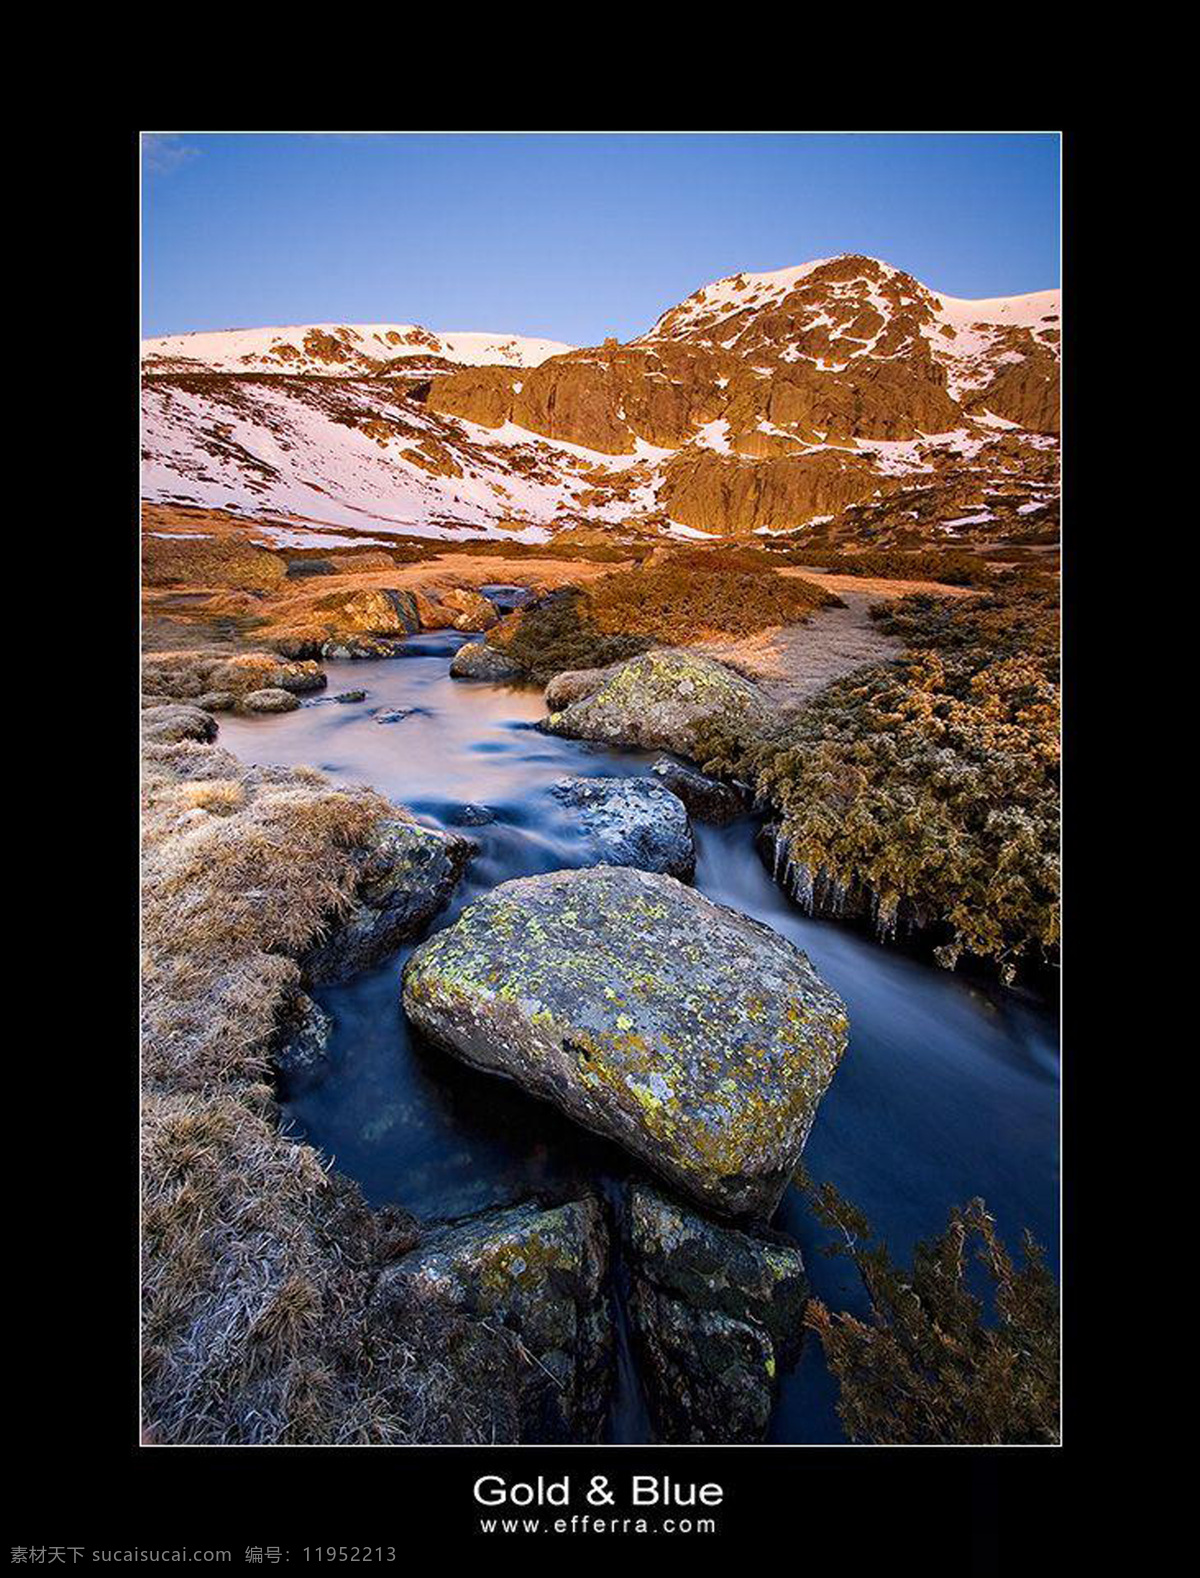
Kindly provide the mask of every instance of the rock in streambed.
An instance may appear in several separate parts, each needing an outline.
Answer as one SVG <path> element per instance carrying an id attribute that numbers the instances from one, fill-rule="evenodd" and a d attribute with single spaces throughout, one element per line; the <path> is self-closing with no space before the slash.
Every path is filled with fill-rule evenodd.
<path id="1" fill-rule="evenodd" d="M 716 736 L 737 737 L 765 726 L 769 715 L 766 702 L 756 685 L 722 664 L 678 649 L 653 650 L 610 669 L 579 671 L 588 686 L 586 692 L 555 711 L 552 702 L 575 694 L 568 676 L 562 676 L 549 694 L 550 715 L 543 726 L 549 733 L 590 740 L 663 749 L 701 761 L 712 752 L 707 747 Z"/>
<path id="2" fill-rule="evenodd" d="M 354 903 L 325 940 L 304 959 L 305 976 L 312 983 L 340 982 L 375 965 L 415 934 L 444 906 L 477 845 L 460 835 L 433 830 L 403 816 L 383 817 L 375 826 L 365 846 L 354 856 L 361 866 Z"/>
<path id="3" fill-rule="evenodd" d="M 847 1044 L 845 1006 L 794 945 L 757 921 L 709 901 L 673 878 L 624 867 L 600 866 L 516 879 L 498 886 L 416 950 L 403 971 L 403 1003 L 410 1018 L 432 1041 L 477 1067 L 507 1075 L 588 1128 L 617 1142 L 685 1193 L 720 1212 L 766 1218 L 775 1209 L 802 1152 L 818 1106 Z"/>
<path id="4" fill-rule="evenodd" d="M 431 1234 L 414 1251 L 381 1272 L 371 1302 L 371 1321 L 409 1337 L 416 1331 L 437 1343 L 462 1388 L 492 1394 L 511 1436 L 524 1443 L 595 1440 L 604 1418 L 611 1383 L 612 1325 L 608 1299 L 609 1238 L 602 1208 L 597 1199 L 589 1197 L 545 1209 L 533 1203 L 488 1213 Z"/>
<path id="5" fill-rule="evenodd" d="M 753 1234 L 702 1218 L 646 1184 L 634 1183 L 628 1187 L 623 1225 L 630 1279 L 630 1316 L 647 1399 L 659 1439 L 669 1442 L 747 1443 L 764 1439 L 775 1397 L 780 1369 L 796 1357 L 802 1341 L 802 1320 L 809 1288 L 799 1247 L 780 1234 Z"/>
<path id="6" fill-rule="evenodd" d="M 644 870 L 665 872 L 684 880 L 692 876 L 695 864 L 695 851 L 686 810 L 680 800 L 658 784 L 646 779 L 626 777 L 562 778 L 550 790 L 556 800 L 575 812 L 592 848 L 595 863 L 638 867 Z"/>
<path id="7" fill-rule="evenodd" d="M 455 654 L 449 666 L 449 673 L 452 678 L 494 681 L 517 680 L 525 677 L 525 671 L 499 649 L 486 643 L 476 642 L 466 642 Z"/>

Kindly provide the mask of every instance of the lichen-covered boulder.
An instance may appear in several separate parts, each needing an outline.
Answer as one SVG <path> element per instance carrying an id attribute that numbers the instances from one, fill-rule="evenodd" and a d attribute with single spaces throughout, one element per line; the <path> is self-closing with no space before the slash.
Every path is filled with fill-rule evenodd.
<path id="1" fill-rule="evenodd" d="M 328 676 L 316 661 L 290 661 L 270 652 L 248 652 L 235 655 L 214 663 L 211 667 L 204 687 L 205 691 L 230 692 L 239 697 L 265 689 L 283 690 L 300 694 L 325 688 Z"/>
<path id="2" fill-rule="evenodd" d="M 207 712 L 212 713 L 234 710 L 237 703 L 237 697 L 230 691 L 212 691 L 203 694 L 197 698 L 196 705 Z"/>
<path id="3" fill-rule="evenodd" d="M 509 658 L 499 649 L 482 642 L 467 642 L 456 652 L 449 666 L 449 674 L 454 678 L 496 681 L 520 678 L 524 673 L 523 669 Z"/>
<path id="4" fill-rule="evenodd" d="M 544 1209 L 533 1203 L 488 1213 L 427 1236 L 418 1248 L 381 1273 L 371 1300 L 371 1322 L 410 1337 L 416 1332 L 444 1334 L 443 1358 L 467 1389 L 511 1387 L 517 1439 L 525 1443 L 593 1440 L 598 1436 L 606 1411 L 612 1376 L 612 1324 L 607 1294 L 609 1250 L 608 1234 L 600 1202 L 591 1197 Z"/>
<path id="5" fill-rule="evenodd" d="M 589 1129 L 618 1142 L 679 1189 L 721 1212 L 767 1217 L 779 1201 L 803 1149 L 818 1106 L 847 1043 L 846 1009 L 796 946 L 755 920 L 713 903 L 669 876 L 622 867 L 601 866 L 516 879 L 498 886 L 416 950 L 403 971 L 403 1003 L 410 1018 L 432 1041 L 477 1067 L 506 1074 Z"/>
<path id="6" fill-rule="evenodd" d="M 726 825 L 746 811 L 745 798 L 735 787 L 664 756 L 654 763 L 651 770 L 667 790 L 681 801 L 689 813 L 699 820 L 719 825 Z"/>
<path id="7" fill-rule="evenodd" d="M 412 593 L 422 630 L 439 630 L 452 628 L 456 616 L 454 610 L 445 606 L 435 594 L 428 594 L 416 588 Z"/>
<path id="8" fill-rule="evenodd" d="M 635 1182 L 628 1188 L 623 1224 L 630 1281 L 629 1312 L 647 1400 L 659 1438 L 671 1442 L 756 1442 L 764 1438 L 775 1398 L 780 1370 L 794 1360 L 801 1346 L 803 1314 L 809 1291 L 800 1248 L 780 1234 L 750 1233 L 703 1218 L 647 1185 Z"/>
<path id="9" fill-rule="evenodd" d="M 305 975 L 311 983 L 341 982 L 375 965 L 413 936 L 445 905 L 476 847 L 472 841 L 460 835 L 433 830 L 400 815 L 380 819 L 363 847 L 353 855 L 360 866 L 355 900 L 328 935 L 304 960 Z"/>
<path id="10" fill-rule="evenodd" d="M 158 744 L 174 744 L 189 740 L 206 743 L 215 739 L 219 730 L 216 720 L 199 707 L 185 704 L 155 704 L 151 701 L 141 713 L 141 730 L 144 740 Z"/>
<path id="11" fill-rule="evenodd" d="M 767 704 L 756 685 L 718 662 L 679 650 L 665 649 L 649 651 L 618 666 L 595 691 L 550 714 L 543 726 L 547 732 L 584 739 L 670 750 L 685 757 L 705 756 L 707 744 L 717 732 L 737 738 L 767 724 Z"/>
<path id="12" fill-rule="evenodd" d="M 686 810 L 678 798 L 650 780 L 627 777 L 565 778 L 555 783 L 550 791 L 556 800 L 574 812 L 588 840 L 591 863 L 638 867 L 644 870 L 666 872 L 681 879 L 691 878 L 695 865 L 695 851 Z"/>
<path id="13" fill-rule="evenodd" d="M 248 693 L 240 699 L 239 710 L 254 714 L 275 714 L 297 710 L 301 704 L 296 694 L 285 689 L 269 687 Z"/>

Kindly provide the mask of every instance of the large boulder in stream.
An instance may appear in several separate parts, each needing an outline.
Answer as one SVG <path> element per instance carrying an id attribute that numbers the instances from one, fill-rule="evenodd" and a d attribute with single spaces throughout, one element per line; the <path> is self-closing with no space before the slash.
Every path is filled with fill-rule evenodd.
<path id="1" fill-rule="evenodd" d="M 846 1009 L 799 949 L 763 924 L 710 901 L 673 878 L 624 867 L 601 866 L 516 879 L 498 886 L 416 950 L 403 971 L 403 1002 L 410 1019 L 434 1042 L 475 1066 L 507 1075 L 587 1128 L 616 1141 L 686 1194 L 724 1213 L 769 1217 L 787 1185 L 847 1040 Z"/>
<path id="2" fill-rule="evenodd" d="M 549 733 L 608 743 L 666 749 L 685 757 L 702 759 L 710 754 L 710 744 L 719 737 L 739 738 L 766 725 L 768 706 L 757 686 L 721 663 L 679 649 L 652 650 L 608 670 L 579 671 L 599 683 L 558 710 L 552 710 L 543 727 Z M 569 685 L 562 684 L 552 693 L 555 699 L 572 693 Z"/>
<path id="3" fill-rule="evenodd" d="M 781 1234 L 750 1233 L 698 1216 L 645 1183 L 629 1185 L 623 1226 L 630 1280 L 629 1313 L 647 1401 L 660 1441 L 741 1443 L 762 1441 L 768 1426 L 781 1368 L 794 1360 L 801 1346 L 803 1313 L 810 1292 L 799 1247 Z"/>
<path id="4" fill-rule="evenodd" d="M 433 1343 L 466 1391 L 492 1393 L 511 1437 L 524 1443 L 595 1440 L 605 1418 L 612 1377 L 612 1325 L 608 1297 L 609 1238 L 600 1201 L 589 1197 L 545 1209 L 533 1203 L 488 1213 L 428 1235 L 418 1248 L 381 1273 L 371 1300 L 371 1322 Z"/>
<path id="5" fill-rule="evenodd" d="M 307 979 L 314 983 L 337 983 L 376 965 L 414 935 L 444 906 L 477 846 L 468 838 L 423 827 L 401 813 L 378 821 L 362 848 L 354 854 L 360 870 L 354 901 L 329 934 L 303 961 Z"/>
<path id="6" fill-rule="evenodd" d="M 644 870 L 665 872 L 682 879 L 690 878 L 695 868 L 695 851 L 688 816 L 681 801 L 658 784 L 646 779 L 628 777 L 564 778 L 556 782 L 549 792 L 562 804 L 575 813 L 592 849 L 593 863 L 635 866 Z"/>

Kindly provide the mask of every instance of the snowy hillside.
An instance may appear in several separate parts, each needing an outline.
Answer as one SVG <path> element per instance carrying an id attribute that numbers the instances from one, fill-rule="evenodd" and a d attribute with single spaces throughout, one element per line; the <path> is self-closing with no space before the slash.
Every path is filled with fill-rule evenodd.
<path id="1" fill-rule="evenodd" d="M 1038 530 L 1056 502 L 1060 291 L 969 302 L 939 294 L 879 260 L 849 254 L 764 274 L 739 274 L 703 287 L 631 342 L 578 350 L 555 341 L 479 333 L 434 333 L 414 324 L 314 325 L 175 335 L 143 343 L 143 496 L 148 500 L 222 508 L 301 531 L 304 523 L 419 535 L 504 534 L 537 541 L 565 524 L 698 534 L 794 531 L 810 524 L 877 537 Z"/>
<path id="2" fill-rule="evenodd" d="M 142 350 L 145 371 L 289 372 L 336 375 L 381 371 L 396 358 L 428 357 L 459 365 L 501 365 L 531 367 L 574 348 L 552 340 L 471 331 L 437 334 L 414 324 L 321 324 L 190 333 L 144 340 Z"/>

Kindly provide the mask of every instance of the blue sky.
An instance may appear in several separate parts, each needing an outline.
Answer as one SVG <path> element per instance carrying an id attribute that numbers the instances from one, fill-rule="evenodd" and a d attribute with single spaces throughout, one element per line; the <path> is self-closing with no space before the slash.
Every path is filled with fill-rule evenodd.
<path id="1" fill-rule="evenodd" d="M 763 271 L 849 250 L 879 256 L 946 294 L 993 297 L 1059 285 L 1059 143 L 1056 135 L 370 135 L 153 134 L 143 140 L 143 334 L 306 322 L 418 322 L 436 330 L 477 329 L 537 335 L 584 345 L 640 333 L 665 309 L 709 281 L 742 270 Z"/>

